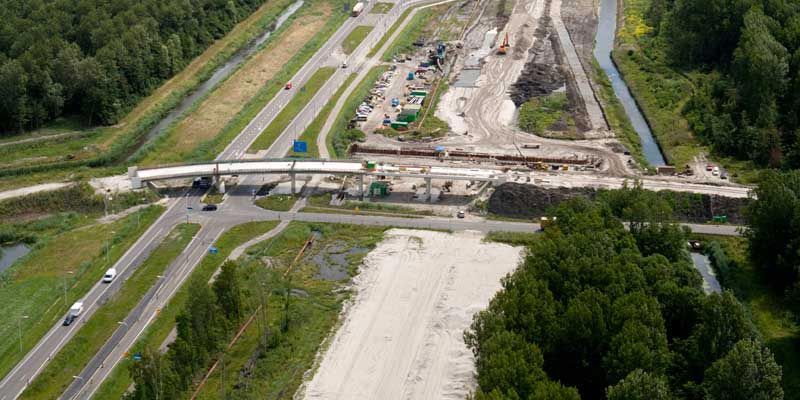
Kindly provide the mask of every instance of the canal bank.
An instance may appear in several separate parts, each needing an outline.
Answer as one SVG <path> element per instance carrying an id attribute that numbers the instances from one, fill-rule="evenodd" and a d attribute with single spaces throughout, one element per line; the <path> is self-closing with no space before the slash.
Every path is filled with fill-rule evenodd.
<path id="1" fill-rule="evenodd" d="M 618 8 L 618 0 L 601 0 L 599 14 L 594 55 L 599 65 L 610 81 L 615 95 L 621 104 L 640 140 L 645 158 L 650 165 L 655 167 L 666 165 L 666 161 L 649 125 L 638 104 L 629 89 L 611 56 L 614 46 L 617 28 Z"/>
<path id="2" fill-rule="evenodd" d="M 300 8 L 304 4 L 304 0 L 297 0 L 282 11 L 273 24 L 264 32 L 238 51 L 212 73 L 210 77 L 199 85 L 154 126 L 150 129 L 132 154 L 126 160 L 131 161 L 141 156 L 142 150 L 146 151 L 148 145 L 159 137 L 174 122 L 212 91 L 215 87 L 226 79 L 267 41 L 273 33 L 283 26 Z"/>

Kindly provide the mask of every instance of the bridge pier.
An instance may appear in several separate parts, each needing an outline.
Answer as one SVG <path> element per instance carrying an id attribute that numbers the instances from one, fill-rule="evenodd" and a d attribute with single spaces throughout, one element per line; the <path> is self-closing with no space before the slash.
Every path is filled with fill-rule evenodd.
<path id="1" fill-rule="evenodd" d="M 357 176 L 358 186 L 358 196 L 360 200 L 364 200 L 364 176 L 365 175 L 361 174 Z"/>
<path id="2" fill-rule="evenodd" d="M 428 202 L 431 202 L 432 198 L 431 199 L 432 180 L 430 177 L 426 177 L 425 179 L 426 187 L 426 198 Z"/>
<path id="3" fill-rule="evenodd" d="M 291 183 L 291 194 L 293 197 L 296 193 L 296 174 L 294 173 L 290 173 Z"/>
<path id="4" fill-rule="evenodd" d="M 131 182 L 131 188 L 134 189 L 140 189 L 144 187 L 141 180 L 138 175 L 138 167 L 134 166 L 130 166 L 132 167 L 128 167 L 128 176 Z"/>

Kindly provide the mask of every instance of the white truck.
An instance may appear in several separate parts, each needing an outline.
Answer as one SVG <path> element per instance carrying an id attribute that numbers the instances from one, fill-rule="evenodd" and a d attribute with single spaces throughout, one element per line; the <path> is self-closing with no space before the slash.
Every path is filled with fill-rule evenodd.
<path id="1" fill-rule="evenodd" d="M 83 309 L 83 301 L 78 301 L 71 306 L 63 324 L 64 326 L 68 326 L 82 313 Z"/>
<path id="2" fill-rule="evenodd" d="M 364 9 L 364 3 L 360 2 L 359 2 L 357 3 L 356 3 L 352 10 L 352 17 L 356 17 L 359 16 Z"/>

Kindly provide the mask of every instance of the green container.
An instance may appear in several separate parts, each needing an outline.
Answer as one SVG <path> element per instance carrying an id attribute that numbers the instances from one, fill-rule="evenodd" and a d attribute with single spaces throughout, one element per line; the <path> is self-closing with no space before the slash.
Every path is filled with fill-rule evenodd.
<path id="1" fill-rule="evenodd" d="M 393 121 L 390 126 L 394 129 L 400 130 L 404 130 L 408 129 L 408 122 L 400 121 Z"/>

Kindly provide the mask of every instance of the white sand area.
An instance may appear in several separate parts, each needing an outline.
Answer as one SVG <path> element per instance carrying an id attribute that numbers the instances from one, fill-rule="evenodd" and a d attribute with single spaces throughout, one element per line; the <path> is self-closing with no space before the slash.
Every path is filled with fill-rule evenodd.
<path id="1" fill-rule="evenodd" d="M 358 276 L 354 278 L 355 294 L 342 325 L 335 334 L 315 374 L 296 397 L 311 399 L 462 399 L 476 387 L 474 357 L 463 341 L 463 332 L 470 324 L 475 313 L 485 307 L 496 292 L 501 288 L 500 279 L 515 268 L 521 259 L 523 249 L 496 243 L 484 243 L 482 234 L 475 232 L 460 232 L 452 234 L 441 232 L 395 229 L 386 232 L 384 240 L 366 258 Z"/>

